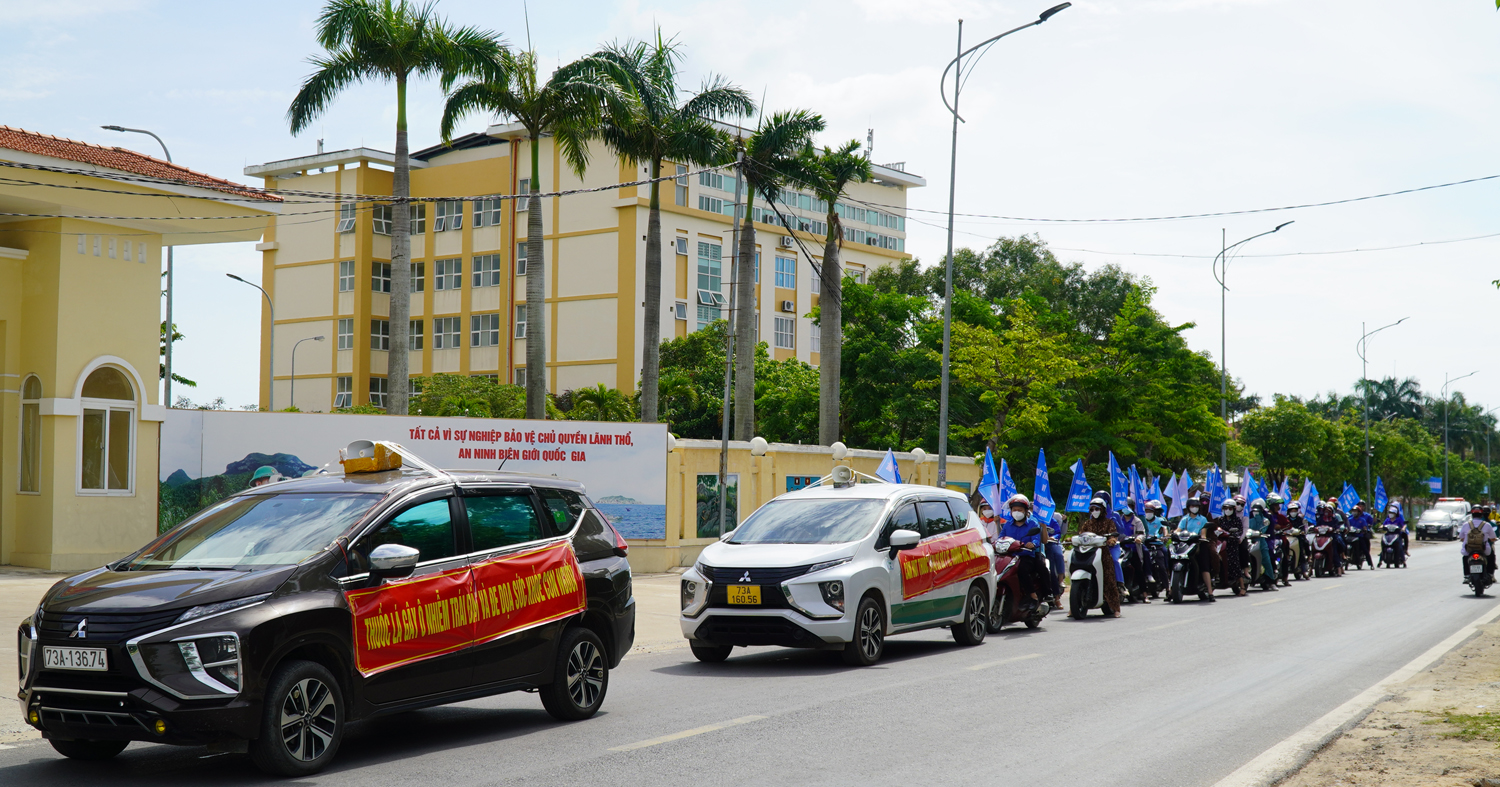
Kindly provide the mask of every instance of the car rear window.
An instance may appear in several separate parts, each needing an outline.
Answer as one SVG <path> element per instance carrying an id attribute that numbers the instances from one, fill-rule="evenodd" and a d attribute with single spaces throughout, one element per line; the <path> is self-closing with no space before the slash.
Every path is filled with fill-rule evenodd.
<path id="1" fill-rule="evenodd" d="M 473 550 L 479 552 L 534 541 L 545 537 L 545 532 L 529 495 L 524 493 L 512 493 L 463 497 L 468 518 Z"/>
<path id="2" fill-rule="evenodd" d="M 580 562 L 612 557 L 617 544 L 614 531 L 598 512 L 589 506 L 581 494 L 573 490 L 543 487 L 536 488 L 553 517 L 556 529 L 560 534 L 576 528 L 572 538 L 575 551 Z"/>

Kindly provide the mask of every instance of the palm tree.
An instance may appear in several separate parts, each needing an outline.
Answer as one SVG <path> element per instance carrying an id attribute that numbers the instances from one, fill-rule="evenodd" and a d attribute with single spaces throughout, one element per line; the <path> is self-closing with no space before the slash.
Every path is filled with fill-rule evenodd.
<path id="1" fill-rule="evenodd" d="M 544 134 L 551 135 L 571 170 L 581 178 L 588 164 L 590 140 L 596 136 L 607 106 L 612 114 L 622 112 L 630 97 L 619 89 L 614 63 L 591 55 L 555 70 L 545 83 L 539 81 L 538 60 L 535 51 L 516 53 L 502 50 L 493 68 L 449 94 L 441 124 L 443 139 L 450 139 L 455 124 L 470 112 L 485 111 L 514 119 L 526 129 L 530 153 L 530 194 L 528 198 L 526 307 L 527 313 L 526 361 L 526 418 L 543 419 L 547 417 L 546 328 L 544 319 L 546 266 L 543 255 L 543 228 L 541 207 L 539 141 Z"/>
<path id="2" fill-rule="evenodd" d="M 608 387 L 599 382 L 596 387 L 575 389 L 573 393 L 574 406 L 569 415 L 569 419 L 617 422 L 627 422 L 636 420 L 633 406 L 630 398 L 617 389 Z"/>
<path id="3" fill-rule="evenodd" d="M 317 37 L 327 56 L 309 58 L 315 72 L 308 76 L 288 109 L 287 118 L 292 133 L 299 133 L 328 108 L 336 96 L 347 86 L 371 80 L 396 82 L 396 135 L 392 195 L 395 205 L 391 233 L 390 350 L 388 360 L 388 413 L 407 415 L 409 398 L 408 351 L 410 276 L 410 212 L 405 206 L 410 196 L 406 103 L 408 80 L 413 76 L 438 76 L 445 92 L 460 76 L 481 73 L 505 48 L 494 33 L 472 27 L 454 28 L 435 14 L 432 2 L 418 6 L 405 0 L 329 0 L 317 21 Z"/>
<path id="4" fill-rule="evenodd" d="M 634 42 L 605 49 L 597 55 L 615 63 L 624 81 L 620 87 L 634 96 L 629 112 L 607 118 L 600 136 L 621 158 L 635 165 L 649 161 L 651 179 L 646 253 L 641 382 L 641 420 L 654 423 L 660 416 L 658 381 L 660 370 L 662 250 L 660 223 L 660 181 L 663 159 L 686 164 L 721 164 L 726 158 L 726 137 L 709 122 L 720 117 L 752 114 L 756 108 L 748 93 L 713 74 L 705 79 L 698 93 L 680 102 L 676 83 L 680 52 L 675 41 L 664 41 L 658 29 L 656 43 Z"/>
<path id="5" fill-rule="evenodd" d="M 842 243 L 841 217 L 837 210 L 837 203 L 849 183 L 869 181 L 872 172 L 870 159 L 858 153 L 860 142 L 851 140 L 838 149 L 825 151 L 808 162 L 814 177 L 808 185 L 827 206 L 827 234 L 820 272 L 819 319 L 821 330 L 819 351 L 820 377 L 819 426 L 819 444 L 830 445 L 840 439 L 840 388 L 842 331 L 841 292 L 842 280 L 839 256 Z"/>
<path id="6" fill-rule="evenodd" d="M 750 440 L 754 433 L 754 371 L 756 310 L 753 275 L 755 254 L 754 201 L 757 193 L 772 205 L 786 183 L 808 183 L 814 178 L 808 164 L 813 135 L 824 130 L 825 124 L 821 115 L 805 110 L 779 112 L 762 122 L 754 132 L 737 143 L 743 153 L 743 175 L 748 187 L 739 241 L 734 322 L 735 350 L 734 407 L 734 430 L 737 440 Z"/>

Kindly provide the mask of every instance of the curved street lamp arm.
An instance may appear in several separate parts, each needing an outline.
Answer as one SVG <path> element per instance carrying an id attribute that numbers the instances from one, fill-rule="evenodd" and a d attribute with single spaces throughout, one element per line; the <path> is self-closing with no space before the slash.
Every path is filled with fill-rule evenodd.
<path id="1" fill-rule="evenodd" d="M 1364 361 L 1366 360 L 1365 355 L 1365 349 L 1367 345 L 1367 339 L 1377 333 L 1388 328 L 1396 326 L 1410 318 L 1411 317 L 1404 317 L 1399 320 L 1363 334 L 1362 338 L 1356 344 L 1357 355 Z"/>
<path id="2" fill-rule="evenodd" d="M 979 43 L 962 52 L 950 62 L 944 71 L 940 80 L 940 95 L 946 108 L 957 117 L 957 110 L 947 102 L 945 85 L 948 73 L 961 63 L 963 59 L 981 48 L 992 44 L 1002 38 L 1025 29 L 1040 25 L 1062 10 L 1069 7 L 1072 3 L 1062 3 L 1043 12 L 1038 19 L 995 36 Z M 955 100 L 961 89 L 961 84 L 955 83 Z"/>
<path id="3" fill-rule="evenodd" d="M 1219 273 L 1219 262 L 1221 257 L 1225 259 L 1224 263 L 1227 268 L 1227 253 L 1237 247 L 1264 236 L 1278 232 L 1283 228 L 1295 222 L 1293 221 L 1287 221 L 1271 230 L 1246 238 L 1221 250 L 1221 251 L 1215 258 L 1213 264 L 1213 272 L 1217 282 L 1227 289 L 1224 283 L 1223 278 Z"/>
<path id="4" fill-rule="evenodd" d="M 169 151 L 163 140 L 155 133 L 145 129 L 140 129 L 124 127 L 116 125 L 106 125 L 101 127 L 102 129 L 120 132 L 138 133 L 152 136 L 161 146 L 163 150 L 167 161 L 171 164 L 172 160 Z"/>

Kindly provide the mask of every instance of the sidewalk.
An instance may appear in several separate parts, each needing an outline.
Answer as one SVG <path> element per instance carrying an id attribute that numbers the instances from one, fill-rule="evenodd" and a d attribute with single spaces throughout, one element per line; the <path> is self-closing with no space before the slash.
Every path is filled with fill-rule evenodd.
<path id="1" fill-rule="evenodd" d="M 669 573 L 665 574 L 638 574 L 633 577 L 633 588 L 636 601 L 636 636 L 631 653 L 651 653 L 688 647 L 679 623 L 680 603 L 680 574 Z"/>
<path id="2" fill-rule="evenodd" d="M 22 740 L 40 738 L 39 734 L 23 721 L 17 697 L 19 689 L 17 677 L 19 669 L 14 632 L 21 621 L 32 613 L 47 590 L 66 574 L 12 566 L 0 566 L 0 631 L 4 631 L 4 637 L 0 639 L 0 745 Z"/>
<path id="3" fill-rule="evenodd" d="M 1494 738 L 1465 740 L 1445 736 L 1461 729 L 1443 720 L 1445 713 L 1464 716 L 1488 728 L 1490 736 L 1500 732 L 1500 621 L 1480 628 L 1480 634 L 1444 657 L 1434 668 L 1421 672 L 1401 686 L 1391 698 L 1379 704 L 1358 724 L 1328 745 L 1294 775 L 1279 783 L 1284 787 L 1326 787 L 1330 785 L 1452 787 L 1500 785 L 1500 746 Z"/>

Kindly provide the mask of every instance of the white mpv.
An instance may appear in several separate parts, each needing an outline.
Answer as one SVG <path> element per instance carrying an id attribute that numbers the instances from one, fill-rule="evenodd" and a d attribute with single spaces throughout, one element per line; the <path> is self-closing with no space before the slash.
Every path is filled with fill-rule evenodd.
<path id="1" fill-rule="evenodd" d="M 947 625 L 960 645 L 978 645 L 985 637 L 988 605 L 995 593 L 994 558 L 982 523 L 960 493 L 929 486 L 855 482 L 847 470 L 818 485 L 779 496 L 753 513 L 737 529 L 705 548 L 696 564 L 681 577 L 681 626 L 696 658 L 706 662 L 723 662 L 735 646 L 782 646 L 842 650 L 846 663 L 865 667 L 881 659 L 886 636 Z"/>

